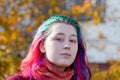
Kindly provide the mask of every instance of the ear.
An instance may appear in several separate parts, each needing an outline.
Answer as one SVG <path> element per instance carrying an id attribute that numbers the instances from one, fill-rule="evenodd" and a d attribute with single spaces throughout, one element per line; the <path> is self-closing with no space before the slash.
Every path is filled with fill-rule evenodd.
<path id="1" fill-rule="evenodd" d="M 40 45 L 40 47 L 39 47 L 41 52 L 43 53 L 47 52 L 45 50 L 44 41 L 42 41 Z"/>

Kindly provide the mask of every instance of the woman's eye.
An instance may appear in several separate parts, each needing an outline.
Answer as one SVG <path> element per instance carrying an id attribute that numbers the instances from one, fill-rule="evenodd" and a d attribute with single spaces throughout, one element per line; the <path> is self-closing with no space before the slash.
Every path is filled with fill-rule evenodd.
<path id="1" fill-rule="evenodd" d="M 70 42 L 74 43 L 78 42 L 75 40 L 70 40 Z"/>
<path id="2" fill-rule="evenodd" d="M 54 40 L 61 42 L 65 39 L 62 38 L 57 38 Z"/>

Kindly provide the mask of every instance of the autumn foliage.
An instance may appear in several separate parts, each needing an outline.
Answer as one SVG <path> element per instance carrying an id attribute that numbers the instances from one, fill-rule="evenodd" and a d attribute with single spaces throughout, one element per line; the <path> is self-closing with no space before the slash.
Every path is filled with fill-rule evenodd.
<path id="1" fill-rule="evenodd" d="M 91 4 L 88 2 L 83 2 L 82 5 L 76 5 L 69 7 L 71 8 L 66 9 L 66 4 L 65 0 L 64 1 L 58 0 L 7 0 L 9 1 L 4 0 L 0 0 L 0 80 L 4 79 L 6 77 L 11 74 L 19 71 L 19 66 L 21 61 L 26 55 L 29 49 L 29 47 L 34 35 L 37 28 L 44 20 L 53 15 L 64 15 L 71 16 L 77 18 L 81 23 L 83 18 L 87 20 L 87 17 L 91 19 L 89 20 L 96 24 L 98 24 L 103 21 L 104 21 L 104 16 L 101 16 L 101 15 L 103 11 L 104 10 L 102 6 L 94 8 L 91 8 Z M 68 3 L 68 5 L 74 4 L 72 3 Z M 85 16 L 86 18 L 82 17 Z"/>
<path id="2" fill-rule="evenodd" d="M 120 80 L 120 62 L 118 61 L 113 61 L 109 63 L 106 63 L 112 65 L 106 70 L 100 71 L 98 67 L 94 67 L 94 73 L 92 75 L 92 80 Z"/>

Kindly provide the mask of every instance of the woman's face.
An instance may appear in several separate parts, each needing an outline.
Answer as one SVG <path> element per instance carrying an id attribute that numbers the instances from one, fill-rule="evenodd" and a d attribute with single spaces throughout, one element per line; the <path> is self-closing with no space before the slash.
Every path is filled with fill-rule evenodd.
<path id="1" fill-rule="evenodd" d="M 46 39 L 43 46 L 45 49 L 45 56 L 48 60 L 49 61 L 56 67 L 61 70 L 63 70 L 67 67 L 71 65 L 74 61 L 77 53 L 78 48 L 78 44 L 77 35 L 75 28 L 71 25 L 63 23 L 55 23 L 51 25 L 50 33 Z"/>

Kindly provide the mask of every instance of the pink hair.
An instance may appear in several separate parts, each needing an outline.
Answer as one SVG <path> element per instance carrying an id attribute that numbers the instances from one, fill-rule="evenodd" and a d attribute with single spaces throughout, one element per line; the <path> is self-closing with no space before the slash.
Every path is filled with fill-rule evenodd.
<path id="1" fill-rule="evenodd" d="M 33 74 L 32 74 L 34 69 L 33 68 L 33 67 L 37 61 L 40 61 L 38 60 L 42 58 L 42 56 L 41 52 L 39 48 L 39 47 L 41 43 L 44 38 L 43 36 L 39 37 L 36 36 L 33 41 L 30 48 L 29 52 L 26 58 L 24 59 L 23 60 L 21 64 L 20 69 L 24 77 L 28 78 L 29 77 L 33 76 Z"/>

